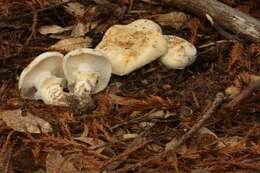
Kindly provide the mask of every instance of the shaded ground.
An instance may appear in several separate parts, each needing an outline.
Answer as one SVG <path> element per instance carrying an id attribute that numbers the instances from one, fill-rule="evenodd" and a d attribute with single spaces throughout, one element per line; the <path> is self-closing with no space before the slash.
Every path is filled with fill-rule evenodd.
<path id="1" fill-rule="evenodd" d="M 145 160 L 162 152 L 172 139 L 180 137 L 196 123 L 210 106 L 217 92 L 225 92 L 226 88 L 233 86 L 240 92 L 251 83 L 247 79 L 254 75 L 259 75 L 260 66 L 260 45 L 243 42 L 233 42 L 227 41 L 204 19 L 197 18 L 193 16 L 178 30 L 166 25 L 162 27 L 164 33 L 177 35 L 193 42 L 198 50 L 198 59 L 193 65 L 182 71 L 168 69 L 156 61 L 124 77 L 113 76 L 107 89 L 95 96 L 96 110 L 79 112 L 75 107 L 67 108 L 48 106 L 39 101 L 24 100 L 20 97 L 17 87 L 17 80 L 22 70 L 35 57 L 58 40 L 37 33 L 38 28 L 44 25 L 56 24 L 64 27 L 72 25 L 79 21 L 86 23 L 97 22 L 97 26 L 85 34 L 93 39 L 93 48 L 99 42 L 107 28 L 113 24 L 120 23 L 128 23 L 138 18 L 144 18 L 153 14 L 167 13 L 175 9 L 161 4 L 154 5 L 148 2 L 121 0 L 108 2 L 102 1 L 92 2 L 81 1 L 89 9 L 84 15 L 84 19 L 67 13 L 59 2 L 48 2 L 15 1 L 1 2 L 0 8 L 0 37 L 1 41 L 0 52 L 0 111 L 20 109 L 24 112 L 28 112 L 47 121 L 52 125 L 53 133 L 39 135 L 17 132 L 8 127 L 4 122 L 0 120 L 0 172 L 68 172 L 100 172 L 104 170 L 111 172 L 189 172 L 199 169 L 211 172 L 260 172 L 260 127 L 259 123 L 260 105 L 260 92 L 256 91 L 242 103 L 231 109 L 222 108 L 233 98 L 226 96 L 225 101 L 204 126 L 217 135 L 217 139 L 210 135 L 201 137 L 198 133 L 180 147 L 178 151 L 169 151 L 171 157 L 167 159 L 159 157 L 146 164 L 142 164 Z M 228 1 L 224 2 L 255 17 L 259 17 L 259 1 Z M 49 10 L 45 8 L 52 6 Z M 219 43 L 214 42 L 224 40 Z"/>

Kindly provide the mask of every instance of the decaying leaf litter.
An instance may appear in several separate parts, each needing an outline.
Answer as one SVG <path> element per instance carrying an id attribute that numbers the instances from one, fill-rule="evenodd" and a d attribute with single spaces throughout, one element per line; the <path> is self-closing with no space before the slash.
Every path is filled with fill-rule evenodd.
<path id="1" fill-rule="evenodd" d="M 75 3 L 56 1 L 15 1 L 1 2 L 1 35 L 0 59 L 1 63 L 0 76 L 1 85 L 0 90 L 1 105 L 0 136 L 0 170 L 4 172 L 93 172 L 189 172 L 201 170 L 212 172 L 259 172 L 259 130 L 259 73 L 259 59 L 260 51 L 259 44 L 245 41 L 237 42 L 224 37 L 204 18 L 199 18 L 189 13 L 176 13 L 176 9 L 162 3 L 155 3 L 151 1 L 101 1 L 79 1 Z M 174 70 L 166 68 L 159 61 L 155 61 L 142 68 L 122 77 L 113 75 L 106 90 L 94 96 L 95 108 L 88 110 L 78 111 L 76 107 L 77 103 L 68 108 L 64 107 L 47 106 L 40 101 L 25 100 L 20 97 L 17 85 L 17 80 L 23 68 L 42 52 L 53 50 L 63 52 L 68 51 L 54 45 L 59 41 L 71 39 L 76 45 L 87 47 L 95 47 L 100 41 L 105 31 L 114 24 L 127 24 L 139 18 L 151 19 L 161 24 L 164 34 L 176 35 L 191 41 L 198 50 L 198 57 L 194 64 L 182 70 Z M 236 1 L 221 1 L 254 17 L 259 19 L 258 1 L 240 2 Z M 203 127 L 196 130 L 176 148 L 176 143 L 180 143 L 180 139 L 202 120 L 215 103 L 216 96 L 220 91 L 226 96 L 219 102 L 219 106 L 211 112 L 210 117 L 203 123 Z M 48 28 L 52 31 L 46 31 L 46 26 L 60 26 Z M 43 27 L 45 27 L 45 33 L 41 33 Z M 172 17 L 175 12 L 178 17 Z M 20 121 L 12 120 L 14 117 Z"/>

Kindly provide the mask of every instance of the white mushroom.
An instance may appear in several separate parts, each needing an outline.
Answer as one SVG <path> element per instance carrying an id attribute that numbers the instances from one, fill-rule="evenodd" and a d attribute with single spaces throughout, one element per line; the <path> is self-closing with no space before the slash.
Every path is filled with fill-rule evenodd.
<path id="1" fill-rule="evenodd" d="M 19 83 L 19 88 L 21 92 L 21 96 L 24 98 L 36 99 L 43 100 L 44 103 L 54 105 L 67 105 L 66 98 L 67 94 L 63 90 L 64 80 L 63 78 L 64 76 L 62 68 L 63 54 L 56 52 L 45 52 L 34 59 L 23 71 L 20 76 Z"/>
<path id="2" fill-rule="evenodd" d="M 97 50 L 86 48 L 80 48 L 72 51 L 65 55 L 63 63 L 63 68 L 68 84 L 69 88 L 78 99 L 83 103 L 87 103 L 90 98 L 90 94 L 94 94 L 103 90 L 107 86 L 110 79 L 111 75 L 112 68 L 110 62 L 104 54 Z"/>
<path id="3" fill-rule="evenodd" d="M 106 32 L 101 42 L 97 45 L 96 49 L 104 53 L 109 59 L 112 65 L 112 73 L 120 76 L 128 74 L 133 71 L 155 60 L 167 52 L 167 41 L 164 37 L 159 31 L 160 30 L 160 26 L 153 22 L 145 19 L 141 19 L 127 25 L 115 25 L 109 28 Z"/>
<path id="4" fill-rule="evenodd" d="M 176 36 L 169 35 L 165 35 L 168 41 L 168 52 L 160 58 L 160 61 L 165 65 L 170 68 L 175 69 L 183 69 L 187 66 L 191 64 L 195 61 L 196 57 L 197 51 L 194 45 L 184 39 L 181 38 Z"/>
<path id="5" fill-rule="evenodd" d="M 158 32 L 162 33 L 162 29 L 161 29 L 160 25 L 151 20 L 145 19 L 139 19 L 132 22 L 133 23 L 128 24 L 129 27 L 133 27 L 137 29 L 143 30 L 144 29 L 154 30 Z"/>

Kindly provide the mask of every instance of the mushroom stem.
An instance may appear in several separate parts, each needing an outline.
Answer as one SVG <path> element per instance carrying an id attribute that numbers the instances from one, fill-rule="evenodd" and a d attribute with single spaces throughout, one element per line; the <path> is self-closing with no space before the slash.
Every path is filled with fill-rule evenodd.
<path id="1" fill-rule="evenodd" d="M 36 99 L 40 99 L 44 101 L 44 103 L 49 104 L 60 106 L 66 106 L 68 105 L 67 100 L 68 94 L 63 91 L 64 80 L 63 78 L 59 78 L 53 75 L 48 71 L 45 71 L 40 74 L 39 74 L 37 79 L 34 83 L 37 90 L 35 97 Z"/>
<path id="2" fill-rule="evenodd" d="M 90 72 L 78 71 L 76 75 L 76 79 L 74 88 L 74 92 L 75 96 L 80 97 L 82 97 L 89 96 L 91 92 L 92 93 L 96 86 L 98 81 L 99 76 L 98 73 L 94 72 Z"/>

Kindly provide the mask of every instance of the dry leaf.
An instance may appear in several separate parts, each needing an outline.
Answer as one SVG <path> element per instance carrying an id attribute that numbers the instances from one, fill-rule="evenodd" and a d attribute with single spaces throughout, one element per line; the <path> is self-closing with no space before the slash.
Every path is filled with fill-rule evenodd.
<path id="1" fill-rule="evenodd" d="M 173 138 L 172 140 L 167 143 L 166 142 L 165 149 L 167 151 L 171 150 L 174 145 L 178 142 L 178 139 L 177 138 Z M 188 149 L 187 145 L 184 144 L 182 145 L 176 149 L 176 153 L 179 154 L 184 155 L 188 150 Z"/>
<path id="2" fill-rule="evenodd" d="M 233 136 L 229 137 L 224 137 L 220 138 L 220 141 L 218 145 L 217 146 L 218 149 L 222 149 L 227 151 L 233 152 L 233 151 L 242 149 L 246 147 L 246 142 L 242 137 L 236 136 Z"/>
<path id="3" fill-rule="evenodd" d="M 198 145 L 198 147 L 202 149 L 203 148 L 213 144 L 217 144 L 219 141 L 219 139 L 216 134 L 209 130 L 208 128 L 202 127 L 198 132 L 198 136 L 195 140 L 196 145 Z"/>
<path id="4" fill-rule="evenodd" d="M 86 23 L 85 26 L 85 33 L 87 33 L 92 30 L 96 28 L 98 26 L 98 22 L 97 21 L 93 21 L 93 22 Z"/>
<path id="5" fill-rule="evenodd" d="M 66 12 L 67 12 L 72 15 L 74 16 L 83 17 L 84 17 L 85 10 L 85 6 L 77 2 L 72 2 L 70 3 L 69 3 L 65 5 L 64 5 Z"/>
<path id="6" fill-rule="evenodd" d="M 247 72 L 243 72 L 239 74 L 239 79 L 240 79 L 245 83 L 247 84 L 254 83 L 260 80 L 260 76 L 258 75 L 251 74 Z"/>
<path id="7" fill-rule="evenodd" d="M 106 5 L 111 3 L 107 0 L 94 0 L 95 3 L 101 5 Z"/>
<path id="8" fill-rule="evenodd" d="M 0 150 L 0 173 L 15 173 L 14 169 L 13 168 L 12 164 L 9 165 L 7 164 L 9 161 L 13 152 L 13 148 L 11 147 L 6 147 L 2 146 Z M 7 143 L 7 141 L 4 142 Z"/>
<path id="9" fill-rule="evenodd" d="M 240 93 L 240 88 L 232 85 L 233 86 L 229 86 L 229 87 L 225 89 L 225 93 L 228 95 L 232 98 L 233 98 Z"/>
<path id="10" fill-rule="evenodd" d="M 104 147 L 98 147 L 105 144 L 104 143 L 103 141 L 99 139 L 95 139 L 90 137 L 88 137 L 89 131 L 89 127 L 88 129 L 87 125 L 84 125 L 84 130 L 80 137 L 78 137 L 74 138 L 74 139 L 85 143 L 89 145 L 90 145 L 89 149 L 93 149 L 97 148 L 96 152 L 99 153 L 101 153 L 104 149 Z"/>
<path id="11" fill-rule="evenodd" d="M 6 111 L 0 113 L 0 117 L 7 125 L 9 127 L 16 131 L 22 132 L 37 133 L 47 133 L 52 132 L 52 128 L 50 124 L 44 120 L 35 116 L 30 113 L 26 113 L 26 116 L 22 115 L 22 111 L 19 109 L 16 110 Z"/>
<path id="12" fill-rule="evenodd" d="M 53 173 L 60 172 L 57 170 L 59 170 L 61 166 L 63 161 L 64 161 L 64 159 L 60 153 L 56 151 L 51 151 L 53 152 L 48 153 L 46 160 L 46 167 L 47 173 Z"/>
<path id="13" fill-rule="evenodd" d="M 159 110 L 159 111 L 152 112 L 149 114 L 149 118 L 165 118 L 165 116 L 166 112 L 165 114 L 163 110 Z"/>
<path id="14" fill-rule="evenodd" d="M 188 28 L 191 33 L 191 37 L 190 42 L 193 44 L 195 44 L 197 40 L 197 33 L 199 28 L 204 29 L 202 24 L 201 23 L 199 19 L 195 18 L 196 19 L 191 19 L 188 23 L 187 21 L 187 25 L 186 23 L 187 30 Z"/>
<path id="15" fill-rule="evenodd" d="M 209 146 L 213 146 L 214 144 L 214 147 L 219 144 L 219 139 L 216 134 L 209 130 L 208 128 L 202 127 L 197 133 L 196 135 L 189 144 L 184 144 L 179 147 L 176 149 L 176 153 L 179 154 L 184 155 L 190 152 L 192 153 L 192 149 L 190 148 L 197 150 L 197 148 L 202 149 Z M 171 141 L 166 144 L 165 149 L 166 151 L 170 150 L 175 146 L 179 139 L 175 138 L 174 137 Z"/>
<path id="16" fill-rule="evenodd" d="M 67 52 L 68 52 L 74 49 L 79 48 L 87 48 L 92 46 L 92 39 L 89 37 L 77 37 L 73 38 L 69 38 L 58 41 L 58 42 L 48 48 L 54 49 L 63 50 Z"/>
<path id="17" fill-rule="evenodd" d="M 149 144 L 148 143 L 147 148 L 148 150 L 156 153 L 163 152 L 164 148 L 160 145 L 153 143 Z"/>
<path id="18" fill-rule="evenodd" d="M 123 134 L 123 139 L 126 140 L 135 138 L 139 135 L 136 133 L 126 133 L 128 134 Z"/>
<path id="19" fill-rule="evenodd" d="M 85 35 L 86 27 L 83 23 L 79 22 L 76 24 L 75 24 L 72 30 L 71 35 L 73 37 L 77 37 L 84 36 Z"/>
<path id="20" fill-rule="evenodd" d="M 175 114 L 168 111 L 159 110 L 157 111 L 152 112 L 149 114 L 149 118 L 157 118 L 166 119 L 170 117 L 175 116 Z"/>
<path id="21" fill-rule="evenodd" d="M 57 34 L 67 31 L 71 30 L 72 28 L 71 26 L 63 28 L 63 27 L 56 25 L 45 25 L 47 26 L 43 26 L 39 28 L 39 32 L 43 35 L 52 34 Z"/>
<path id="22" fill-rule="evenodd" d="M 70 172 L 76 173 L 78 172 L 74 166 L 69 159 L 65 159 L 60 153 L 61 152 L 55 151 L 50 151 L 52 152 L 48 153 L 46 160 L 46 167 L 47 173 L 72 173 Z"/>
<path id="23" fill-rule="evenodd" d="M 182 12 L 178 12 L 172 11 L 172 12 L 164 14 L 158 14 L 151 16 L 151 18 L 158 22 L 160 25 L 165 26 L 171 26 L 173 28 L 178 29 L 184 25 L 188 20 L 188 16 L 184 13 Z"/>
<path id="24" fill-rule="evenodd" d="M 74 139 L 85 143 L 91 146 L 88 148 L 91 149 L 96 150 L 97 153 L 100 153 L 106 148 L 102 147 L 99 146 L 103 146 L 105 143 L 101 140 L 97 138 L 86 137 L 80 136 L 82 137 L 78 137 L 74 138 Z"/>
<path id="25" fill-rule="evenodd" d="M 230 51 L 229 65 L 229 69 L 233 68 L 232 67 L 236 62 L 238 60 L 241 58 L 242 50 L 242 45 L 238 42 L 236 42 L 233 46 L 231 52 Z"/>

